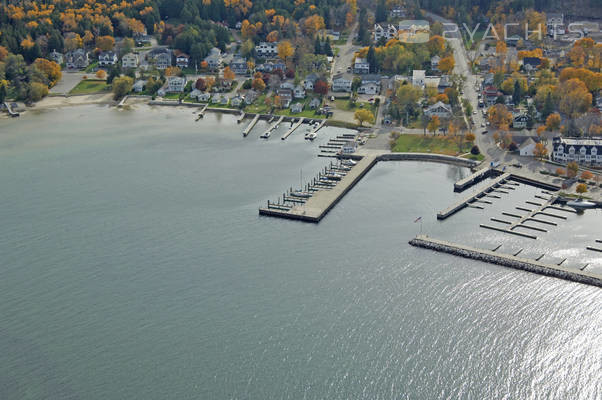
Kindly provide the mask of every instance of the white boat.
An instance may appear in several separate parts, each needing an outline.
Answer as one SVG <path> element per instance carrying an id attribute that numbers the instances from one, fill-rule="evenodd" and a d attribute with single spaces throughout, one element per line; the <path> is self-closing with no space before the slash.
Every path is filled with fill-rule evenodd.
<path id="1" fill-rule="evenodd" d="M 597 204 L 589 201 L 586 201 L 582 199 L 578 199 L 578 200 L 567 201 L 566 205 L 573 208 L 577 210 L 588 209 L 594 208 L 597 207 Z"/>
<path id="2" fill-rule="evenodd" d="M 305 135 L 305 139 L 310 140 L 314 141 L 313 140 L 317 137 L 317 134 L 314 132 L 310 132 Z"/>
<path id="3" fill-rule="evenodd" d="M 299 191 L 295 191 L 290 193 L 291 196 L 301 198 L 309 198 L 313 195 L 312 194 L 308 192 Z"/>

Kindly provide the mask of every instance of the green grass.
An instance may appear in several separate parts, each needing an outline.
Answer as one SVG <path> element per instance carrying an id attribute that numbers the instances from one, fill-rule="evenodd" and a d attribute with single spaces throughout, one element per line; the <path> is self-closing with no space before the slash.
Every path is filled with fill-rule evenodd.
<path id="1" fill-rule="evenodd" d="M 244 108 L 244 111 L 250 113 L 257 113 L 264 114 L 269 112 L 270 111 L 270 107 L 269 107 L 265 104 L 266 94 L 262 94 L 257 97 L 257 98 L 253 104 L 249 105 Z"/>
<path id="2" fill-rule="evenodd" d="M 396 141 L 392 149 L 393 152 L 412 152 L 433 153 L 449 155 L 455 156 L 456 155 L 468 152 L 472 146 L 470 143 L 465 142 L 461 148 L 458 145 L 458 139 L 442 136 L 425 135 L 403 134 Z"/>
<path id="3" fill-rule="evenodd" d="M 98 62 L 92 62 L 85 68 L 84 72 L 85 72 L 89 73 L 94 72 L 95 68 L 98 66 Z"/>
<path id="4" fill-rule="evenodd" d="M 108 91 L 109 85 L 103 80 L 95 80 L 90 79 L 86 80 L 82 80 L 68 93 L 72 95 L 91 94 Z"/>
<path id="5" fill-rule="evenodd" d="M 335 99 L 335 103 L 336 109 L 340 110 L 351 111 L 355 111 L 362 108 L 370 110 L 376 117 L 377 108 L 374 103 L 362 102 L 356 102 L 354 106 L 348 99 Z M 364 107 L 359 107 L 361 103 Z"/>
<path id="6" fill-rule="evenodd" d="M 481 161 L 485 159 L 485 156 L 482 154 L 475 155 L 471 154 L 469 154 L 462 157 L 465 158 L 470 159 L 476 161 Z"/>

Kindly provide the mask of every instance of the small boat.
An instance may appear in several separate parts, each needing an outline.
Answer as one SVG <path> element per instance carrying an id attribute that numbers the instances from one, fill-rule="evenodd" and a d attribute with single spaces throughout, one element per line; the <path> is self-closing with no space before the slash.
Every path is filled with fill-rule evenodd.
<path id="1" fill-rule="evenodd" d="M 290 193 L 291 196 L 299 198 L 309 198 L 313 195 L 312 194 L 308 192 L 299 191 L 295 191 Z"/>
<path id="2" fill-rule="evenodd" d="M 589 209 L 597 207 L 597 204 L 589 201 L 586 201 L 582 199 L 577 199 L 579 200 L 575 200 L 569 201 L 566 204 L 566 205 L 573 208 L 577 210 Z"/>
<path id="3" fill-rule="evenodd" d="M 317 136 L 318 135 L 314 132 L 310 132 L 306 134 L 305 137 L 306 140 L 310 140 L 313 141 Z"/>
<path id="4" fill-rule="evenodd" d="M 340 181 L 343 177 L 343 175 L 336 173 L 328 173 L 330 174 L 326 174 L 325 177 L 330 180 Z"/>
<path id="5" fill-rule="evenodd" d="M 348 160 L 343 160 L 342 163 L 343 165 L 354 166 L 358 163 L 357 162 L 351 159 L 346 159 Z"/>

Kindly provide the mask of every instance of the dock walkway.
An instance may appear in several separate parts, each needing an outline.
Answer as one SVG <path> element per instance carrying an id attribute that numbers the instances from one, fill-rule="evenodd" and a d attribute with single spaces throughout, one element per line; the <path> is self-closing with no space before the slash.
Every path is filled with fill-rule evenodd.
<path id="1" fill-rule="evenodd" d="M 4 106 L 8 113 L 11 117 L 18 117 L 20 116 L 19 112 L 17 112 L 13 110 L 8 102 L 4 102 Z"/>
<path id="2" fill-rule="evenodd" d="M 480 199 L 500 185 L 504 184 L 510 177 L 510 173 L 506 173 L 497 178 L 483 189 L 477 193 L 466 198 L 456 203 L 445 210 L 441 211 L 437 214 L 437 219 L 442 220 L 447 218 L 476 201 Z"/>
<path id="3" fill-rule="evenodd" d="M 485 168 L 479 170 L 468 176 L 458 181 L 454 185 L 454 191 L 459 192 L 464 190 L 473 184 L 484 179 L 488 177 L 492 174 L 493 170 L 489 168 Z"/>
<path id="4" fill-rule="evenodd" d="M 243 136 L 246 137 L 250 132 L 259 120 L 260 116 L 261 115 L 257 114 L 250 123 L 243 131 Z"/>
<path id="5" fill-rule="evenodd" d="M 260 134 L 260 138 L 264 138 L 266 139 L 270 137 L 272 132 L 275 130 L 284 119 L 284 116 L 282 116 L 274 123 L 261 135 Z"/>
<path id="6" fill-rule="evenodd" d="M 424 248 L 472 259 L 539 274 L 585 284 L 602 287 L 602 275 L 575 269 L 565 268 L 559 265 L 547 264 L 539 261 L 496 252 L 490 250 L 480 249 L 431 238 L 425 235 L 420 235 L 409 242 L 412 246 Z"/>
<path id="7" fill-rule="evenodd" d="M 302 117 L 280 138 L 283 140 L 285 140 L 289 136 L 304 122 L 305 118 L 303 117 Z"/>

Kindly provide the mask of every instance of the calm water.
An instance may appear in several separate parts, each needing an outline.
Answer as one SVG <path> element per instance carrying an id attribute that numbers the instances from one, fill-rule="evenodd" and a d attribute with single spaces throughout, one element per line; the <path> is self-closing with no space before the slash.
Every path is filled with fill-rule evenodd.
<path id="1" fill-rule="evenodd" d="M 160 109 L 127 111 L 91 106 L 22 116 L 19 120 L 0 120 L 0 399 L 537 399 L 602 399 L 602 292 L 596 288 L 411 248 L 406 242 L 420 230 L 413 220 L 422 214 L 425 231 L 433 236 L 490 248 L 502 244 L 505 251 L 523 248 L 528 257 L 546 252 L 549 261 L 565 258 L 573 268 L 588 262 L 600 272 L 602 261 L 583 249 L 602 232 L 602 216 L 592 212 L 590 222 L 572 215 L 566 224 L 531 242 L 477 228 L 479 224 L 540 192 L 525 186 L 481 210 L 465 210 L 443 223 L 436 222 L 435 213 L 453 202 L 452 184 L 467 172 L 454 166 L 422 163 L 379 163 L 319 225 L 259 217 L 256 209 L 298 182 L 301 168 L 308 179 L 328 162 L 316 157 L 318 144 L 343 131 L 329 128 L 311 145 L 298 132 L 285 141 L 278 140 L 286 126 L 267 142 L 258 139 L 262 124 L 245 140 L 232 117 L 208 114 L 203 122 L 194 122 L 191 110 Z"/>

